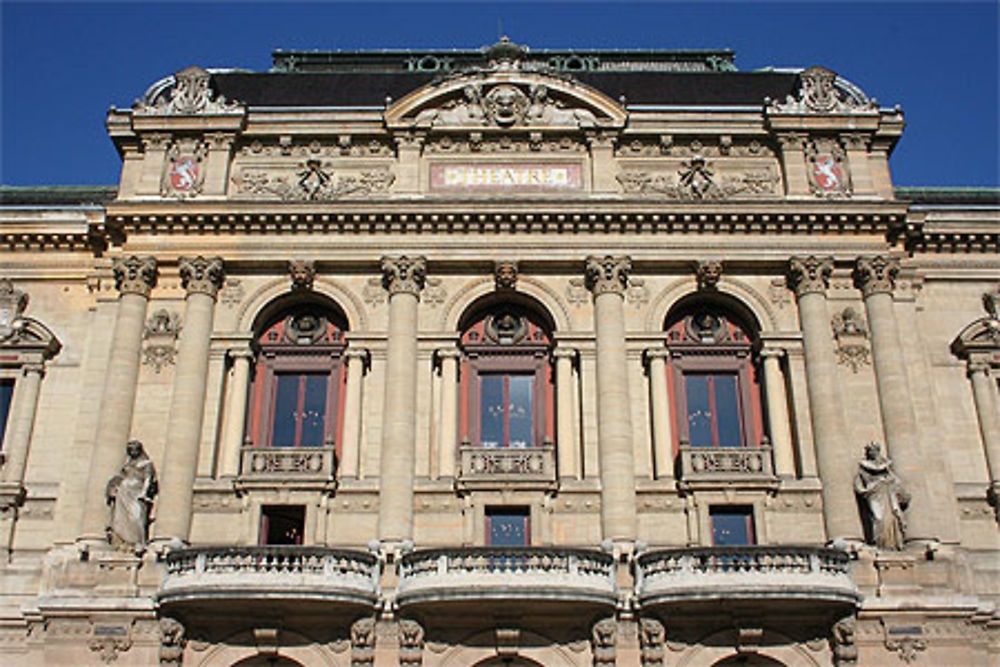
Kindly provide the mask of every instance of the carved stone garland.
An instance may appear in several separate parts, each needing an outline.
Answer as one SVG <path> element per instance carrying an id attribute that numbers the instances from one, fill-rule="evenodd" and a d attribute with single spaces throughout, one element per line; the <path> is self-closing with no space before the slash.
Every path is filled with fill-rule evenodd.
<path id="1" fill-rule="evenodd" d="M 143 353 L 143 364 L 152 367 L 156 373 L 160 373 L 165 365 L 173 365 L 175 361 L 176 351 L 175 343 L 181 327 L 179 316 L 164 309 L 159 309 L 150 316 L 146 324 L 143 334 L 145 342 Z"/>
<path id="2" fill-rule="evenodd" d="M 862 315 L 852 307 L 847 307 L 833 315 L 831 324 L 837 345 L 838 362 L 842 365 L 847 365 L 854 373 L 858 373 L 861 367 L 871 363 L 868 341 L 869 332 Z"/>

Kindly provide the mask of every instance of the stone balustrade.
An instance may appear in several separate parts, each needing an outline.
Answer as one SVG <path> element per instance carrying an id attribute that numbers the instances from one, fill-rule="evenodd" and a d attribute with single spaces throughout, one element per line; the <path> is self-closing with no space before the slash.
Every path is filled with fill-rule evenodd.
<path id="1" fill-rule="evenodd" d="M 636 561 L 636 583 L 638 600 L 642 606 L 691 602 L 711 602 L 739 600 L 776 601 L 802 601 L 815 606 L 824 602 L 848 605 L 855 605 L 861 599 L 849 571 L 849 556 L 844 552 L 828 548 L 797 546 L 739 546 L 735 547 L 708 547 L 658 550 L 643 554 Z"/>
<path id="2" fill-rule="evenodd" d="M 268 599 L 325 601 L 373 606 L 377 598 L 377 559 L 371 553 L 321 547 L 281 546 L 225 546 L 184 548 L 169 552 L 166 557 L 166 573 L 158 595 L 161 607 L 224 600 Z"/>
<path id="3" fill-rule="evenodd" d="M 333 447 L 243 447 L 242 455 L 241 477 L 249 479 L 287 478 L 304 479 L 330 479 L 334 477 L 336 461 Z"/>
<path id="4" fill-rule="evenodd" d="M 514 486 L 544 486 L 554 484 L 556 479 L 555 450 L 552 445 L 527 448 L 494 448 L 464 445 L 460 449 L 461 459 L 460 484 L 467 487 L 482 485 L 494 487 L 499 482 Z"/>
<path id="5" fill-rule="evenodd" d="M 775 478 L 772 461 L 772 447 L 766 444 L 758 447 L 698 447 L 682 444 L 679 449 L 680 455 L 680 471 L 681 479 L 686 482 L 711 481 L 728 481 L 771 480 Z"/>
<path id="6" fill-rule="evenodd" d="M 405 555 L 400 563 L 400 580 L 397 596 L 400 605 L 434 602 L 456 602 L 478 600 L 521 602 L 529 600 L 572 602 L 614 606 L 617 598 L 614 564 L 612 555 L 595 550 L 541 547 L 465 547 L 458 548 L 422 550 Z"/>

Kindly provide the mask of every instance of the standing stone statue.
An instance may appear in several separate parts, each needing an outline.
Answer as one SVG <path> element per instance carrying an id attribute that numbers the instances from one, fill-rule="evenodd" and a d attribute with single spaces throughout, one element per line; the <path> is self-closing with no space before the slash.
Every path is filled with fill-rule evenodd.
<path id="1" fill-rule="evenodd" d="M 902 482 L 893 470 L 891 460 L 881 455 L 881 445 L 876 442 L 870 442 L 865 448 L 865 457 L 859 464 L 858 472 L 855 479 L 855 491 L 861 503 L 870 542 L 883 549 L 901 550 L 903 546 L 905 527 L 903 512 L 910 501 L 910 495 L 903 487 Z"/>
<path id="2" fill-rule="evenodd" d="M 109 523 L 107 530 L 109 542 L 117 548 L 130 548 L 139 551 L 144 550 L 147 542 L 151 510 L 154 499 L 158 492 L 158 485 L 154 465 L 144 451 L 142 443 L 137 440 L 130 440 L 126 446 L 127 456 L 118 473 L 109 480 L 106 489 L 106 499 L 110 509 Z"/>

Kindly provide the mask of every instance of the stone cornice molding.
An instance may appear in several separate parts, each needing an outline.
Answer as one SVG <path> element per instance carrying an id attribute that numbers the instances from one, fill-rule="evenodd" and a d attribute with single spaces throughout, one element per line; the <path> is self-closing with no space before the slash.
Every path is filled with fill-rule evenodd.
<path id="1" fill-rule="evenodd" d="M 224 265 L 221 257 L 206 258 L 202 256 L 192 257 L 182 257 L 178 259 L 179 269 L 182 285 L 188 295 L 195 294 L 206 294 L 214 299 L 224 280 Z"/>
<path id="2" fill-rule="evenodd" d="M 383 257 L 381 262 L 383 287 L 391 295 L 402 293 L 411 294 L 418 297 L 426 282 L 426 259 L 421 256 L 409 257 L 404 255 L 396 257 Z"/>
<path id="3" fill-rule="evenodd" d="M 881 256 L 858 258 L 852 274 L 855 286 L 862 291 L 863 296 L 867 298 L 875 294 L 891 294 L 895 287 L 896 279 L 900 270 L 899 259 Z"/>
<path id="4" fill-rule="evenodd" d="M 586 288 L 592 292 L 595 298 L 603 294 L 612 293 L 623 296 L 628 284 L 629 276 L 631 272 L 631 259 L 626 256 L 615 256 L 607 255 L 602 257 L 596 256 L 591 256 L 586 259 L 584 270 Z"/>
<path id="5" fill-rule="evenodd" d="M 829 285 L 829 281 L 834 265 L 832 257 L 824 257 L 809 256 L 805 257 L 794 257 L 789 260 L 787 279 L 788 284 L 798 297 L 808 294 L 817 293 L 824 294 Z"/>
<path id="6" fill-rule="evenodd" d="M 133 255 L 127 257 L 114 259 L 112 269 L 116 287 L 121 294 L 137 294 L 144 297 L 148 297 L 152 288 L 157 282 L 157 263 L 155 258 L 151 256 L 138 257 Z"/>

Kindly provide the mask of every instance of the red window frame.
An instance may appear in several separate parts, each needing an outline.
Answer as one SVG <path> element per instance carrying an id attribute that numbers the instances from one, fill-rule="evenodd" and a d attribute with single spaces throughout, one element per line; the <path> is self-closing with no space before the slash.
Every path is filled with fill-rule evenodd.
<path id="1" fill-rule="evenodd" d="M 482 442 L 482 377 L 489 375 L 512 375 L 533 376 L 532 417 L 533 448 L 553 441 L 553 430 L 554 420 L 549 416 L 553 414 L 554 400 L 551 367 L 546 356 L 540 357 L 529 352 L 521 355 L 470 358 L 463 363 L 463 392 L 466 397 L 463 424 L 464 439 L 478 447 Z M 505 441 L 499 444 L 500 449 L 509 447 L 509 422 L 505 419 Z"/>
<path id="2" fill-rule="evenodd" d="M 677 406 L 676 417 L 678 439 L 691 443 L 688 414 L 686 375 L 735 375 L 737 387 L 737 408 L 740 414 L 741 441 L 738 446 L 757 446 L 761 445 L 762 423 L 762 415 L 759 392 L 752 390 L 756 382 L 755 370 L 749 361 L 748 351 L 723 357 L 707 356 L 703 357 L 686 355 L 672 360 L 674 386 L 673 391 Z M 713 447 L 718 447 L 718 434 L 717 413 L 713 413 L 712 419 Z M 710 389 L 709 394 L 710 403 L 714 406 L 715 394 Z"/>

